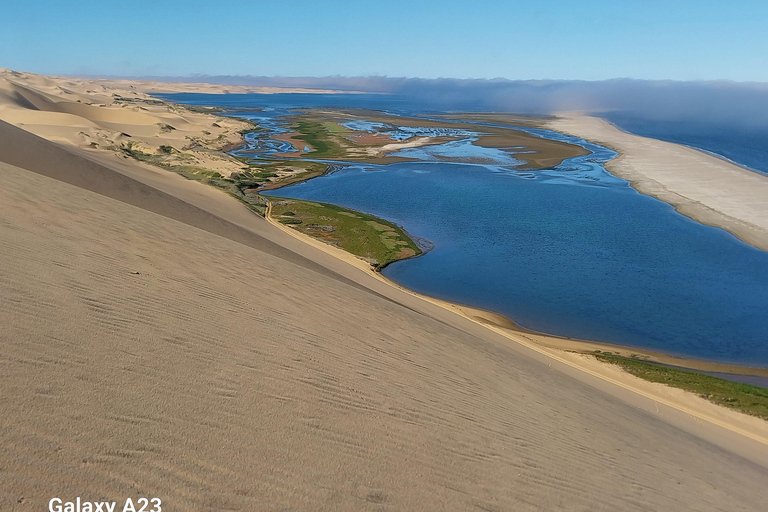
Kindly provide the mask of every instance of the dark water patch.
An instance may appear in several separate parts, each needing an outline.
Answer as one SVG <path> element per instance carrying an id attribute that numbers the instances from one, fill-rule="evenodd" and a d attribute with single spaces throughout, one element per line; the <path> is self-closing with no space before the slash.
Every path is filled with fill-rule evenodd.
<path id="1" fill-rule="evenodd" d="M 255 94 L 226 94 L 176 93 L 153 94 L 162 99 L 178 103 L 185 104 L 214 106 L 227 109 L 239 109 L 243 112 L 247 109 L 284 110 L 318 108 L 330 108 L 345 109 L 349 108 L 379 110 L 403 114 L 408 114 L 416 112 L 430 112 L 437 113 L 442 111 L 437 104 L 431 106 L 424 100 L 396 94 L 325 94 L 303 93 Z M 467 111 L 481 106 L 479 102 L 468 99 L 464 103 Z"/>

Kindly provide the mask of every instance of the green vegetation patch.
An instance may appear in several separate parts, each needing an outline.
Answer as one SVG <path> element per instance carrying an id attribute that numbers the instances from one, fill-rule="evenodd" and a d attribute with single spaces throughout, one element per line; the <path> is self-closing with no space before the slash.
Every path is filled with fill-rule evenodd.
<path id="1" fill-rule="evenodd" d="M 158 160 L 157 156 L 143 151 L 139 148 L 132 142 L 121 144 L 119 149 L 126 155 L 135 159 L 139 161 L 145 162 L 153 164 L 157 164 Z"/>
<path id="2" fill-rule="evenodd" d="M 119 150 L 125 155 L 140 161 L 160 167 L 179 174 L 188 179 L 202 182 L 223 190 L 242 202 L 259 215 L 264 216 L 266 212 L 266 202 L 257 190 L 276 188 L 324 174 L 328 169 L 328 164 L 317 162 L 307 162 L 290 160 L 260 161 L 256 163 L 245 161 L 248 165 L 240 172 L 234 173 L 228 178 L 223 177 L 220 173 L 198 166 L 182 164 L 184 159 L 193 157 L 189 154 L 180 152 L 171 146 L 163 145 L 159 147 L 159 154 L 144 152 L 142 148 L 132 142 L 121 144 Z M 270 180 L 278 177 L 277 171 L 285 171 L 289 169 L 293 173 L 277 180 Z"/>
<path id="3" fill-rule="evenodd" d="M 248 168 L 239 173 L 232 173 L 230 177 L 240 190 L 244 191 L 247 189 L 256 188 L 266 182 L 269 178 L 278 176 L 273 172 L 256 168 Z"/>
<path id="4" fill-rule="evenodd" d="M 216 113 L 220 113 L 224 111 L 223 109 L 217 107 L 197 105 L 177 105 L 189 111 L 197 113 L 207 113 L 211 114 Z"/>
<path id="5" fill-rule="evenodd" d="M 322 123 L 323 127 L 325 128 L 327 132 L 335 134 L 345 134 L 349 132 L 348 130 L 336 122 L 331 121 L 327 121 Z"/>
<path id="6" fill-rule="evenodd" d="M 224 178 L 220 173 L 203 168 L 194 166 L 169 165 L 163 167 L 180 174 L 188 179 L 199 181 L 220 189 L 234 197 L 243 203 L 260 216 L 265 216 L 266 210 L 266 202 L 253 187 L 253 183 L 259 183 L 254 180 L 253 176 L 246 174 L 234 174 L 229 178 Z"/>
<path id="7" fill-rule="evenodd" d="M 332 123 L 312 121 L 307 120 L 298 122 L 298 124 L 292 127 L 299 134 L 294 137 L 304 141 L 315 150 L 303 155 L 315 158 L 341 158 L 346 155 L 346 151 L 336 142 L 332 132 L 327 125 Z"/>
<path id="8" fill-rule="evenodd" d="M 330 204 L 271 197 L 272 205 L 271 216 L 282 223 L 291 225 L 301 232 L 339 247 L 370 262 L 375 267 L 379 269 L 395 261 L 420 255 L 422 251 L 414 241 L 398 225 L 365 213 L 358 212 Z"/>
<path id="9" fill-rule="evenodd" d="M 120 150 L 126 155 L 136 159 L 177 173 L 188 179 L 202 182 L 220 189 L 236 198 L 260 216 L 264 216 L 266 212 L 266 201 L 256 192 L 255 187 L 267 180 L 263 175 L 275 176 L 275 173 L 265 173 L 246 171 L 234 174 L 229 178 L 225 178 L 220 173 L 198 166 L 180 164 L 176 161 L 168 161 L 176 150 L 168 146 L 161 146 L 160 150 L 162 154 L 152 154 L 144 152 L 131 143 L 121 145 Z M 179 156 L 185 156 L 181 152 Z"/>
<path id="10" fill-rule="evenodd" d="M 730 381 L 692 371 L 668 367 L 631 358 L 620 357 L 607 352 L 595 351 L 594 355 L 599 360 L 618 365 L 631 374 L 649 381 L 661 383 L 695 393 L 704 398 L 717 404 L 768 420 L 768 389 L 760 387 Z"/>
<path id="11" fill-rule="evenodd" d="M 330 165 L 320 162 L 312 162 L 297 160 L 276 160 L 265 163 L 251 164 L 251 169 L 256 171 L 277 173 L 279 171 L 290 171 L 291 174 L 281 176 L 279 179 L 272 180 L 263 184 L 262 190 L 276 189 L 284 186 L 303 181 L 322 175 L 328 171 Z"/>
<path id="12" fill-rule="evenodd" d="M 242 129 L 238 131 L 239 134 L 244 135 L 248 134 L 249 133 L 255 133 L 260 132 L 265 130 L 265 128 L 258 126 L 253 126 L 253 127 Z"/>

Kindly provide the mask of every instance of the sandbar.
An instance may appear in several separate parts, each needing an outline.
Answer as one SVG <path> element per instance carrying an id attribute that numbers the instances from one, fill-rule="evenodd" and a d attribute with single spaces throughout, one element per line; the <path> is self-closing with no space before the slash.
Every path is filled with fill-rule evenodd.
<path id="1" fill-rule="evenodd" d="M 561 113 L 557 117 L 546 122 L 548 128 L 579 137 L 610 148 L 618 152 L 618 156 L 606 164 L 606 169 L 613 174 L 627 180 L 640 192 L 657 198 L 672 205 L 681 213 L 699 222 L 727 230 L 742 240 L 764 251 L 768 251 L 768 177 L 694 148 L 628 133 L 600 118 L 585 115 Z"/>

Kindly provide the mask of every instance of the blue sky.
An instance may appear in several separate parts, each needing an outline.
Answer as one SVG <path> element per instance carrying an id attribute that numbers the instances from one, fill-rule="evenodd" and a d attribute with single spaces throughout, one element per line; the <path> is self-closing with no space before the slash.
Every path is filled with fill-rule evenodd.
<path id="1" fill-rule="evenodd" d="M 594 80 L 618 77 L 685 80 L 714 79 L 768 82 L 768 1 L 655 0 L 511 1 L 289 1 L 206 2 L 193 0 L 119 1 L 46 1 L 0 0 L 0 67 L 50 74 L 186 76 L 190 74 L 291 76 L 366 75 L 425 77 Z"/>

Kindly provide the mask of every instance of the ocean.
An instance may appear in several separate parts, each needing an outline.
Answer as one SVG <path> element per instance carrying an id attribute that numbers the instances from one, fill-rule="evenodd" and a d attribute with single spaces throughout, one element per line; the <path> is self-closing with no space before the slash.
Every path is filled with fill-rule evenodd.
<path id="1" fill-rule="evenodd" d="M 739 125 L 716 123 L 706 119 L 691 118 L 671 120 L 650 119 L 639 112 L 624 111 L 620 112 L 603 113 L 601 116 L 623 130 L 635 134 L 685 145 L 704 150 L 761 173 L 768 175 L 768 125 L 762 126 Z"/>

